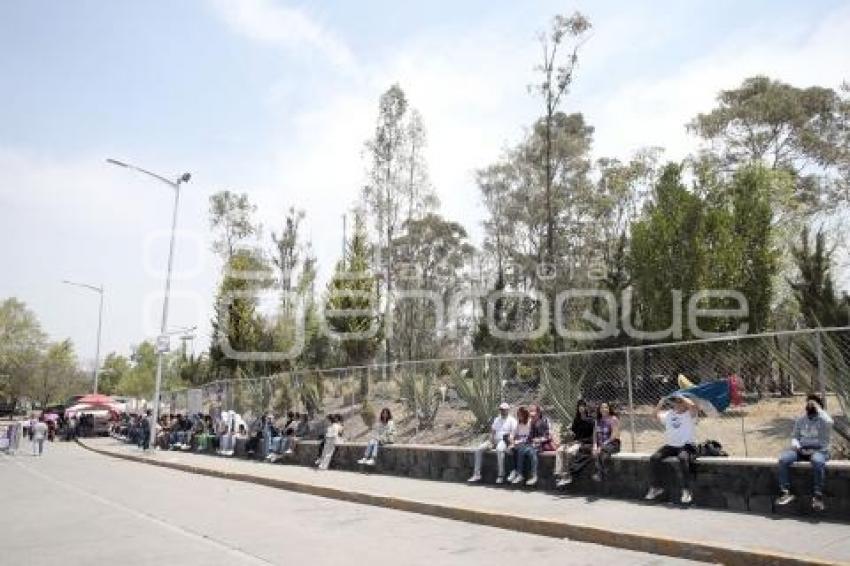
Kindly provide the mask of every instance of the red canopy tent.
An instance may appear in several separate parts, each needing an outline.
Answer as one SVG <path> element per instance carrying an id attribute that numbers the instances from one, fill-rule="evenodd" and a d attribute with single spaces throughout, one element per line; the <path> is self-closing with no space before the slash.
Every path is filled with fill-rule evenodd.
<path id="1" fill-rule="evenodd" d="M 90 394 L 84 396 L 77 400 L 73 406 L 67 408 L 65 412 L 67 416 L 81 412 L 108 411 L 111 418 L 117 418 L 122 406 L 110 396 L 99 394 Z"/>
<path id="2" fill-rule="evenodd" d="M 89 394 L 84 396 L 77 400 L 75 404 L 79 405 L 83 404 L 90 405 L 113 405 L 117 404 L 115 400 L 111 397 L 106 395 L 100 394 Z"/>

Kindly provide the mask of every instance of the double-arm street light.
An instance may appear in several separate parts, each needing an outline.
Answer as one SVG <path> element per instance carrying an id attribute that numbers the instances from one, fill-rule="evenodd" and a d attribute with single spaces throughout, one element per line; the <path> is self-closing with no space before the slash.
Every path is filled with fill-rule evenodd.
<path id="1" fill-rule="evenodd" d="M 191 177 L 190 173 L 185 173 L 173 180 L 133 165 L 110 158 L 106 162 L 120 167 L 130 169 L 147 175 L 156 179 L 172 188 L 174 192 L 174 200 L 170 243 L 161 322 L 161 330 L 157 342 L 157 365 L 152 420 L 150 430 L 150 440 L 151 446 L 155 445 L 156 426 L 159 416 L 161 384 L 162 380 L 163 358 L 168 349 L 169 338 L 167 330 L 169 301 L 177 219 L 180 189 L 180 185 L 189 181 Z"/>
<path id="2" fill-rule="evenodd" d="M 62 283 L 91 290 L 99 294 L 100 298 L 99 303 L 96 351 L 94 363 L 93 378 L 93 393 L 97 395 L 98 389 L 98 382 L 100 370 L 99 368 L 100 364 L 99 358 L 101 343 L 102 320 L 103 308 L 104 290 L 103 285 L 98 287 L 93 285 L 63 280 Z"/>

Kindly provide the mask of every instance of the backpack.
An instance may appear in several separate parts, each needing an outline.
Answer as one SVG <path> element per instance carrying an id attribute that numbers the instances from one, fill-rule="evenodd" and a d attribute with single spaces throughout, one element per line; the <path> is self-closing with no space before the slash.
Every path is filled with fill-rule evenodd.
<path id="1" fill-rule="evenodd" d="M 723 450 L 721 443 L 715 440 L 708 440 L 697 446 L 697 456 L 722 457 L 728 457 L 728 453 Z"/>

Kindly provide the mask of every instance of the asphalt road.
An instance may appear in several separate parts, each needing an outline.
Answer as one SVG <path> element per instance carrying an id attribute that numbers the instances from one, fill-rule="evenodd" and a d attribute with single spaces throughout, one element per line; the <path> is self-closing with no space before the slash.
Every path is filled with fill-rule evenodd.
<path id="1" fill-rule="evenodd" d="M 450 564 L 476 565 L 561 564 L 614 564 L 621 565 L 688 564 L 693 562 L 577 542 L 549 538 L 299 494 L 238 482 L 205 477 L 99 456 L 67 443 L 52 443 L 43 457 L 35 458 L 26 451 L 14 457 L 0 455 L 0 564 L 31 566 L 113 564 L 121 566 L 167 564 L 186 566 L 308 564 L 312 566 L 360 565 L 439 566 Z"/>

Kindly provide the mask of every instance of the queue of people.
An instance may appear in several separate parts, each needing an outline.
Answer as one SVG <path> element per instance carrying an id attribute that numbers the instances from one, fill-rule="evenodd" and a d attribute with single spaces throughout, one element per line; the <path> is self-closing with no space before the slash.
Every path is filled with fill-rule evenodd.
<path id="1" fill-rule="evenodd" d="M 497 466 L 496 483 L 523 484 L 533 487 L 538 481 L 537 470 L 539 454 L 543 452 L 555 452 L 554 474 L 557 489 L 564 489 L 572 483 L 576 475 L 593 464 L 591 479 L 595 482 L 604 482 L 608 477 L 610 460 L 621 450 L 620 421 L 612 402 L 602 401 L 593 412 L 585 400 L 578 400 L 569 430 L 564 436 L 564 443 L 558 446 L 551 434 L 549 421 L 539 405 L 520 406 L 512 417 L 510 404 L 502 403 L 491 424 L 487 439 L 475 449 L 473 471 L 468 483 L 482 482 L 482 466 L 484 454 L 492 449 L 496 452 Z M 686 395 L 674 394 L 661 399 L 656 406 L 656 418 L 664 427 L 666 442 L 649 457 L 649 488 L 645 496 L 648 501 L 657 500 L 669 487 L 662 484 L 663 466 L 670 463 L 680 490 L 679 502 L 686 506 L 693 501 L 692 483 L 693 467 L 698 454 L 697 431 L 699 409 L 696 403 Z M 813 472 L 812 509 L 822 511 L 825 507 L 823 494 L 833 419 L 824 411 L 822 398 L 810 394 L 806 400 L 805 413 L 796 419 L 790 447 L 780 455 L 778 465 L 780 494 L 776 501 L 779 506 L 786 505 L 795 499 L 790 489 L 790 467 L 796 461 L 811 461 Z M 512 451 L 514 457 L 514 468 L 506 478 L 506 455 Z"/>
<path id="2" fill-rule="evenodd" d="M 539 404 L 518 407 L 514 416 L 508 403 L 501 403 L 484 442 L 476 446 L 471 483 L 481 483 L 484 453 L 495 450 L 497 465 L 496 484 L 535 486 L 539 482 L 538 468 L 541 453 L 555 453 L 554 473 L 556 489 L 566 489 L 578 474 L 590 468 L 591 480 L 600 484 L 608 479 L 612 457 L 621 451 L 621 423 L 614 403 L 605 400 L 592 407 L 585 400 L 578 400 L 570 426 L 559 443 L 549 419 Z M 344 418 L 338 414 L 328 414 L 323 424 L 311 423 L 308 415 L 289 412 L 280 428 L 271 414 L 263 414 L 249 426 L 235 411 L 224 411 L 214 419 L 211 415 L 164 415 L 155 426 L 156 446 L 161 449 L 206 451 L 211 449 L 221 456 L 232 457 L 241 442 L 244 454 L 273 463 L 292 455 L 301 439 L 320 440 L 315 466 L 321 471 L 329 468 L 337 447 L 344 441 Z M 669 464 L 673 469 L 679 493 L 678 501 L 687 506 L 693 501 L 692 484 L 693 467 L 698 454 L 697 433 L 699 409 L 694 400 L 683 394 L 673 394 L 660 399 L 654 415 L 664 428 L 665 442 L 649 458 L 649 488 L 644 499 L 654 501 L 671 487 L 663 485 L 663 467 Z M 817 395 L 808 395 L 804 414 L 796 419 L 789 448 L 778 459 L 779 493 L 776 504 L 780 506 L 793 502 L 789 471 L 795 461 L 809 461 L 813 469 L 812 508 L 824 510 L 824 491 L 832 418 L 823 410 L 823 402 Z M 389 408 L 384 408 L 368 434 L 368 440 L 363 456 L 357 463 L 363 466 L 375 466 L 382 448 L 395 442 L 396 428 Z M 149 411 L 144 415 L 129 417 L 119 436 L 148 450 L 152 419 Z M 42 438 L 46 437 L 46 427 L 32 423 L 29 428 L 35 433 L 34 452 L 43 450 Z M 508 471 L 506 455 L 513 454 L 513 467 Z"/>

